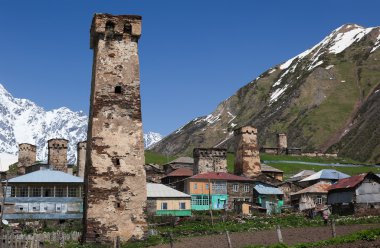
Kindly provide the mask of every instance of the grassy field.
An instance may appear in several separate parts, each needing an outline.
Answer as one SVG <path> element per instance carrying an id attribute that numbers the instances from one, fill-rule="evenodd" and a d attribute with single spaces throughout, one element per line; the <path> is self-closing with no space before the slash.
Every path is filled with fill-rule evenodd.
<path id="1" fill-rule="evenodd" d="M 362 173 L 371 171 L 377 174 L 380 174 L 380 169 L 373 166 L 369 165 L 358 167 L 354 167 L 326 166 L 310 165 L 306 164 L 288 163 L 284 163 L 281 161 L 298 161 L 314 163 L 322 163 L 331 164 L 335 163 L 346 164 L 362 164 L 359 162 L 351 159 L 341 158 L 313 157 L 299 156 L 278 155 L 264 154 L 260 154 L 261 160 L 263 161 L 267 161 L 266 164 L 267 164 L 283 171 L 284 171 L 284 177 L 287 178 L 303 170 L 311 170 L 318 171 L 324 169 L 335 169 L 342 172 L 350 175 L 354 175 Z M 154 163 L 162 165 L 175 159 L 176 157 L 169 157 L 150 151 L 145 151 L 145 163 Z M 228 171 L 232 173 L 234 169 L 234 161 L 235 157 L 233 153 L 228 153 L 227 155 Z"/>

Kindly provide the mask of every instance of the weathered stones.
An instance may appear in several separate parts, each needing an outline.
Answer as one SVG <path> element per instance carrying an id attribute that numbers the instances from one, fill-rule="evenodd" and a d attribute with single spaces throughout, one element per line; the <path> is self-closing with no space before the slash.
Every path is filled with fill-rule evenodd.
<path id="1" fill-rule="evenodd" d="M 122 241 L 142 238 L 146 229 L 146 223 L 143 211 L 146 201 L 146 179 L 144 167 L 144 152 L 141 113 L 138 48 L 137 43 L 141 33 L 141 16 L 124 15 L 116 16 L 105 14 L 96 14 L 93 19 L 91 30 L 91 47 L 94 53 L 88 133 L 85 176 L 84 223 L 83 242 L 112 242 L 118 235 Z"/>
<path id="2" fill-rule="evenodd" d="M 277 136 L 277 147 L 282 151 L 286 151 L 287 147 L 287 137 L 285 133 L 278 133 Z"/>
<path id="3" fill-rule="evenodd" d="M 52 166 L 52 169 L 61 171 L 66 172 L 67 172 L 67 158 L 68 140 L 64 139 L 51 139 L 49 140 L 48 141 L 48 164 Z"/>
<path id="4" fill-rule="evenodd" d="M 227 172 L 227 164 L 226 149 L 216 148 L 196 148 L 193 150 L 194 166 L 193 168 L 194 174 L 209 172 Z"/>
<path id="5" fill-rule="evenodd" d="M 261 166 L 258 146 L 257 139 L 257 129 L 251 126 L 246 126 L 235 130 L 234 132 L 236 143 L 235 162 L 234 173 L 237 175 L 242 175 L 248 177 L 253 177 L 257 176 L 261 174 Z"/>
<path id="6" fill-rule="evenodd" d="M 85 167 L 86 155 L 87 141 L 82 141 L 84 142 L 79 142 L 77 145 L 77 176 L 84 178 Z"/>
<path id="7" fill-rule="evenodd" d="M 20 175 L 24 175 L 25 173 L 25 169 L 30 166 L 34 163 L 36 162 L 36 146 L 31 144 L 26 143 L 22 143 L 20 144 L 19 145 L 19 153 L 18 157 L 17 174 Z"/>

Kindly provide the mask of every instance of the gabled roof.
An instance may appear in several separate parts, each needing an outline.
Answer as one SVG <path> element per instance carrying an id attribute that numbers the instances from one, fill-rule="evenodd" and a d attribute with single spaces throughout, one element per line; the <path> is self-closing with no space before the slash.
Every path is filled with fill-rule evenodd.
<path id="1" fill-rule="evenodd" d="M 363 173 L 361 174 L 340 180 L 335 184 L 331 185 L 331 186 L 329 189 L 329 190 L 340 189 L 354 188 L 355 187 L 363 181 L 368 174 L 369 173 Z"/>
<path id="2" fill-rule="evenodd" d="M 307 177 L 316 173 L 314 170 L 302 170 L 302 171 L 296 174 L 289 178 L 298 178 L 303 177 L 301 178 Z"/>
<path id="3" fill-rule="evenodd" d="M 194 163 L 194 159 L 190 157 L 180 157 L 176 159 L 169 162 L 168 164 L 177 163 L 193 164 Z"/>
<path id="4" fill-rule="evenodd" d="M 177 169 L 168 174 L 167 177 L 171 176 L 175 177 L 176 176 L 186 176 L 190 177 L 194 175 L 192 170 L 188 168 L 181 168 Z"/>
<path id="5" fill-rule="evenodd" d="M 337 180 L 349 177 L 350 176 L 346 174 L 333 169 L 323 169 L 316 173 L 308 177 L 307 177 L 300 181 L 301 182 L 311 181 L 314 180 L 322 179 Z"/>
<path id="6" fill-rule="evenodd" d="M 162 184 L 151 183 L 147 183 L 147 197 L 167 198 L 186 197 L 190 198 L 191 196 L 189 195 L 174 189 Z"/>
<path id="7" fill-rule="evenodd" d="M 70 175 L 70 174 L 59 171 L 47 169 L 43 169 L 45 170 L 40 170 L 16 177 L 13 178 L 8 180 L 9 183 L 83 183 L 83 178 Z"/>
<path id="8" fill-rule="evenodd" d="M 331 185 L 330 183 L 325 183 L 319 182 L 321 183 L 317 183 L 299 191 L 295 193 L 291 194 L 292 195 L 304 194 L 311 193 L 323 193 L 327 194 L 328 190 Z"/>
<path id="9" fill-rule="evenodd" d="M 236 181 L 255 181 L 249 178 L 235 175 L 223 172 L 209 172 L 207 173 L 203 173 L 195 175 L 189 178 L 190 179 L 204 179 L 217 180 Z"/>
<path id="10" fill-rule="evenodd" d="M 279 188 L 271 186 L 266 184 L 265 184 L 260 183 L 256 184 L 254 188 L 259 194 L 268 195 L 283 195 L 283 193 Z"/>
<path id="11" fill-rule="evenodd" d="M 283 171 L 273 167 L 265 164 L 261 164 L 261 171 L 264 172 L 272 172 L 283 173 Z"/>

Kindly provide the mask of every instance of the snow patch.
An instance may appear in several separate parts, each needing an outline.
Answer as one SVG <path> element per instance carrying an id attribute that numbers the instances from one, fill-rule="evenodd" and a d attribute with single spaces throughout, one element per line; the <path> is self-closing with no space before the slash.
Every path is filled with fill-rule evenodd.
<path id="1" fill-rule="evenodd" d="M 322 64 L 323 64 L 323 61 L 319 61 L 314 64 L 313 62 L 310 66 L 309 64 L 308 71 L 309 71 L 315 68 L 316 67 L 317 67 Z"/>
<path id="2" fill-rule="evenodd" d="M 272 69 L 267 73 L 270 74 L 271 74 L 277 70 L 274 68 Z"/>
<path id="3" fill-rule="evenodd" d="M 270 98 L 270 104 L 271 104 L 276 101 L 278 100 L 279 96 L 283 94 L 286 89 L 288 88 L 289 84 L 286 84 L 284 87 L 276 89 L 271 95 Z"/>
<path id="4" fill-rule="evenodd" d="M 346 32 L 338 33 L 334 39 L 333 41 L 333 45 L 329 47 L 329 52 L 335 54 L 341 53 L 343 51 L 354 43 L 360 40 L 367 34 L 374 29 L 372 28 L 365 28 L 358 26 L 356 26 L 356 28 Z"/>
<path id="5" fill-rule="evenodd" d="M 371 54 L 373 52 L 380 47 L 380 32 L 374 45 L 374 46 L 370 52 Z"/>
<path id="6" fill-rule="evenodd" d="M 328 65 L 328 66 L 324 68 L 327 70 L 328 70 L 334 67 L 334 65 Z"/>

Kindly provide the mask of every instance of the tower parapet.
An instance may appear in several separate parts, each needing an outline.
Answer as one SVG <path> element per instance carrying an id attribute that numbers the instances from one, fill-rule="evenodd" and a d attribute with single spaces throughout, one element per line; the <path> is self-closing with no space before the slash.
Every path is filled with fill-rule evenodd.
<path id="1" fill-rule="evenodd" d="M 48 164 L 52 166 L 52 169 L 61 171 L 66 172 L 67 172 L 67 162 L 68 164 L 67 158 L 68 144 L 68 140 L 59 138 L 55 138 L 57 139 L 52 139 L 48 140 Z"/>
<path id="2" fill-rule="evenodd" d="M 216 148 L 196 148 L 193 150 L 194 166 L 193 168 L 194 174 L 209 172 L 227 172 L 227 164 L 226 149 Z"/>
<path id="3" fill-rule="evenodd" d="M 26 143 L 22 143 L 20 144 L 19 145 L 19 152 L 18 159 L 17 174 L 20 175 L 24 175 L 25 173 L 26 167 L 30 167 L 32 164 L 36 162 L 36 146 L 31 144 Z"/>

